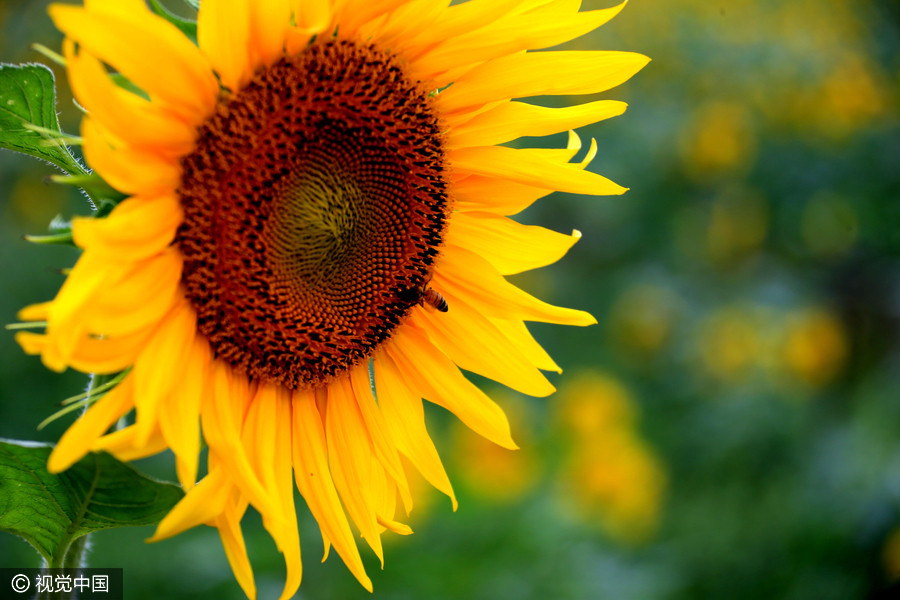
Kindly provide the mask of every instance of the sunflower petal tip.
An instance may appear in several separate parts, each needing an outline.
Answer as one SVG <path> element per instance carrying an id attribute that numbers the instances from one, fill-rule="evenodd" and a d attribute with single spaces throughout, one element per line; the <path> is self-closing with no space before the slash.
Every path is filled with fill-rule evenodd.
<path id="1" fill-rule="evenodd" d="M 373 584 L 370 578 L 363 572 L 358 572 L 354 570 L 353 573 L 359 582 L 369 593 L 373 593 L 374 589 Z"/>
<path id="2" fill-rule="evenodd" d="M 155 543 L 166 539 L 172 537 L 173 533 L 165 518 L 158 524 L 154 534 L 144 540 L 145 543 Z"/>
<path id="3" fill-rule="evenodd" d="M 49 313 L 52 302 L 43 302 L 27 306 L 19 310 L 17 314 L 17 319 L 24 322 L 37 321 L 46 320 Z"/>
<path id="4" fill-rule="evenodd" d="M 23 350 L 27 355 L 35 355 L 40 354 L 43 344 L 44 339 L 31 332 L 22 331 L 14 334 L 14 340 Z"/>
<path id="5" fill-rule="evenodd" d="M 51 453 L 48 459 L 47 466 L 47 470 L 52 474 L 57 474 L 69 468 L 79 457 L 68 456 L 57 451 L 58 445 Z"/>
<path id="6" fill-rule="evenodd" d="M 42 355 L 42 362 L 46 368 L 57 373 L 63 373 L 66 369 L 66 365 L 63 361 L 50 358 L 46 355 Z"/>

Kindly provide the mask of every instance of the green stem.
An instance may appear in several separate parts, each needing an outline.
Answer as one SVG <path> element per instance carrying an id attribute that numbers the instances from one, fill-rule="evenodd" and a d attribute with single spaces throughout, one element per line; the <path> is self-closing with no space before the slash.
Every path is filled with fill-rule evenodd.
<path id="1" fill-rule="evenodd" d="M 85 534 L 69 542 L 65 550 L 53 558 L 47 567 L 52 568 L 79 569 L 84 568 L 85 556 L 85 552 L 87 548 L 89 534 Z M 53 591 L 42 590 L 38 594 L 36 600 L 73 600 L 78 597 L 73 585 L 71 592 Z M 77 575 L 73 575 L 73 581 Z"/>
<path id="2" fill-rule="evenodd" d="M 73 539 L 64 539 L 59 546 L 63 551 L 52 557 L 47 566 L 51 568 L 80 569 L 86 567 L 85 554 L 88 544 L 89 533 Z M 89 398 L 95 393 L 104 387 L 116 375 L 103 375 L 91 374 L 87 390 L 85 394 Z M 41 591 L 38 595 L 36 600 L 73 600 L 78 596 L 73 586 L 71 592 L 49 591 Z"/>
<path id="3" fill-rule="evenodd" d="M 63 557 L 62 568 L 75 569 L 82 569 L 85 565 L 85 550 L 87 550 L 89 534 L 85 534 L 72 541 L 68 550 Z"/>

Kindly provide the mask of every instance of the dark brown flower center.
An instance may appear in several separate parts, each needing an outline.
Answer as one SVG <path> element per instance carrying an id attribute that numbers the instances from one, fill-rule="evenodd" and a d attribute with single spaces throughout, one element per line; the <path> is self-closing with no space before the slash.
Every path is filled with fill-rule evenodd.
<path id="1" fill-rule="evenodd" d="M 330 41 L 315 43 L 296 56 L 283 59 L 259 72 L 246 87 L 220 102 L 217 111 L 200 130 L 195 151 L 182 160 L 183 176 L 179 191 L 185 215 L 175 239 L 184 257 L 183 284 L 198 316 L 198 327 L 219 357 L 253 378 L 297 388 L 320 384 L 366 358 L 406 316 L 428 281 L 447 213 L 441 134 L 427 91 L 408 79 L 396 59 L 369 45 Z"/>

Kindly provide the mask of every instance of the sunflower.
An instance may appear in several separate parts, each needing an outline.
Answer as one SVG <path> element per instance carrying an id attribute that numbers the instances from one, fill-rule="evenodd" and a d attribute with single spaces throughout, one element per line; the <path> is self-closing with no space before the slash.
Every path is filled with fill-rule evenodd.
<path id="1" fill-rule="evenodd" d="M 422 398 L 450 410 L 476 433 L 506 448 L 515 448 L 504 411 L 461 373 L 469 370 L 530 395 L 545 396 L 555 390 L 541 372 L 561 370 L 528 333 L 525 320 L 583 326 L 596 321 L 586 312 L 548 305 L 505 281 L 508 275 L 556 262 L 580 237 L 519 224 L 508 217 L 553 191 L 598 195 L 621 194 L 625 189 L 585 168 L 597 151 L 594 143 L 580 162 L 571 162 L 582 145 L 574 132 L 566 149 L 515 149 L 501 144 L 522 137 L 558 133 L 620 114 L 626 105 L 606 99 L 557 109 L 511 100 L 536 95 L 592 94 L 617 86 L 643 67 L 649 59 L 634 53 L 589 51 L 530 52 L 584 35 L 612 18 L 622 6 L 580 13 L 578 0 L 474 0 L 450 6 L 450 0 L 204 0 L 199 9 L 196 41 L 138 0 L 86 0 L 84 6 L 52 5 L 49 14 L 66 36 L 63 46 L 71 87 L 86 112 L 82 125 L 83 149 L 88 165 L 126 197 L 104 218 L 76 218 L 72 225 L 75 243 L 84 250 L 54 300 L 23 309 L 21 320 L 47 323 L 43 333 L 19 332 L 18 342 L 52 369 L 118 375 L 119 383 L 90 407 L 63 435 L 48 464 L 57 473 L 91 451 L 107 451 L 127 461 L 171 449 L 185 497 L 160 523 L 153 539 L 162 539 L 203 523 L 217 528 L 237 580 L 251 599 L 256 592 L 239 522 L 250 504 L 258 511 L 288 565 L 284 599 L 295 594 L 302 576 L 293 490 L 295 484 L 321 528 L 326 556 L 332 546 L 363 586 L 371 591 L 350 522 L 383 563 L 382 533 L 412 533 L 396 514 L 413 508 L 406 472 L 410 465 L 457 505 L 450 483 L 426 428 Z M 197 482 L 201 434 L 208 448 L 207 474 Z M 113 424 L 133 411 L 133 424 L 109 432 Z"/>

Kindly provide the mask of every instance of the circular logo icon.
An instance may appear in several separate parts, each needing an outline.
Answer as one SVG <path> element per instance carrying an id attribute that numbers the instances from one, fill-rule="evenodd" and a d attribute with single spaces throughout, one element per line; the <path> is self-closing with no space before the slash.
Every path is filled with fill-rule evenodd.
<path id="1" fill-rule="evenodd" d="M 18 593 L 23 593 L 27 591 L 30 587 L 30 579 L 25 575 L 21 574 L 17 574 L 12 578 L 11 585 L 13 590 Z"/>

